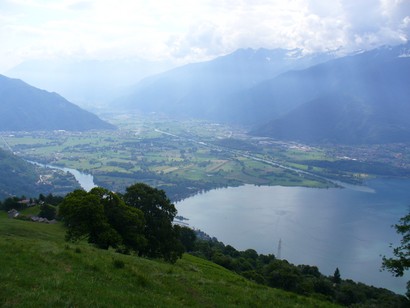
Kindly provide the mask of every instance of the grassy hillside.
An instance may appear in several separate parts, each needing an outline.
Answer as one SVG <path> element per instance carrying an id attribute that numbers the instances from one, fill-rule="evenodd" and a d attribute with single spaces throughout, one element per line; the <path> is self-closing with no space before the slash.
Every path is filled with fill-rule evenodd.
<path id="1" fill-rule="evenodd" d="M 186 306 L 219 307 L 247 306 L 258 307 L 332 307 L 331 303 L 323 302 L 255 284 L 215 264 L 186 254 L 173 265 L 167 263 L 140 258 L 97 249 L 85 243 L 73 244 L 64 241 L 64 227 L 60 224 L 50 225 L 23 221 L 7 218 L 6 213 L 0 211 L 0 307 L 34 306 L 53 307 L 69 306 L 78 307 L 105 307 L 150 306 L 169 307 Z"/>

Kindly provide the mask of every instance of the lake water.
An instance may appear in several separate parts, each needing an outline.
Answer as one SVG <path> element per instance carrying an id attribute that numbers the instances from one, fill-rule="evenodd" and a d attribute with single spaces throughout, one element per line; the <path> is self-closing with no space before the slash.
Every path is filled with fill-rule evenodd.
<path id="1" fill-rule="evenodd" d="M 273 253 L 278 256 L 278 246 L 281 239 L 280 257 L 294 264 L 306 264 L 318 266 L 321 272 L 326 275 L 332 275 L 338 266 L 342 277 L 380 287 L 384 287 L 403 294 L 409 277 L 397 278 L 386 272 L 380 272 L 381 255 L 391 256 L 391 249 L 389 243 L 398 244 L 400 239 L 391 226 L 398 222 L 399 218 L 407 214 L 410 206 L 410 180 L 370 180 L 365 187 L 349 186 L 343 189 L 319 189 L 275 186 L 271 187 L 247 185 L 239 187 L 213 190 L 190 198 L 177 203 L 178 214 L 188 218 L 189 225 L 199 229 L 240 250 L 252 248 L 263 254 Z"/>

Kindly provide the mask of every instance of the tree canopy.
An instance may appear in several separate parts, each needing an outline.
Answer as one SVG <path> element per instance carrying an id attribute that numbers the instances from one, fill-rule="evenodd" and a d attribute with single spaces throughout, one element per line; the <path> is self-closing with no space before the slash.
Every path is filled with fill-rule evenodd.
<path id="1" fill-rule="evenodd" d="M 125 189 L 124 200 L 127 205 L 140 210 L 144 213 L 145 220 L 144 235 L 147 240 L 147 244 L 141 253 L 150 257 L 163 257 L 165 260 L 173 262 L 182 255 L 184 248 L 179 239 L 179 228 L 174 227 L 172 223 L 177 211 L 174 205 L 166 195 L 164 191 L 152 187 L 143 183 L 137 183 Z"/>
<path id="2" fill-rule="evenodd" d="M 93 188 L 89 193 L 82 190 L 76 190 L 66 196 L 59 207 L 59 216 L 64 222 L 67 227 L 66 239 L 73 241 L 85 239 L 99 247 L 106 249 L 112 247 L 121 252 L 135 251 L 138 255 L 159 258 L 163 258 L 167 261 L 174 262 L 181 256 L 185 249 L 180 239 L 181 228 L 173 226 L 172 222 L 177 212 L 175 207 L 166 196 L 165 192 L 141 183 L 137 183 L 127 188 L 125 195 L 119 195 L 99 187 Z"/>
<path id="3" fill-rule="evenodd" d="M 143 213 L 136 209 L 126 206 L 124 202 L 115 194 L 105 189 L 97 187 L 92 189 L 89 193 L 82 190 L 76 190 L 65 197 L 59 208 L 59 214 L 68 228 L 66 236 L 67 240 L 75 241 L 84 238 L 101 248 L 109 249 L 109 247 L 120 248 L 124 246 L 137 252 L 141 251 L 146 244 L 146 241 L 142 233 L 144 224 Z"/>
<path id="4" fill-rule="evenodd" d="M 402 236 L 400 244 L 398 247 L 393 248 L 394 257 L 388 258 L 384 255 L 383 260 L 382 268 L 386 269 L 392 273 L 397 277 L 400 277 L 404 275 L 405 271 L 409 270 L 410 266 L 410 213 L 400 219 L 398 224 L 394 225 L 396 232 Z M 410 298 L 410 280 L 407 283 L 407 291 L 406 295 Z"/>
<path id="5" fill-rule="evenodd" d="M 110 247 L 118 247 L 121 243 L 121 238 L 118 232 L 109 224 L 108 217 L 106 216 L 102 198 L 94 190 L 88 193 L 82 190 L 76 190 L 66 196 L 60 205 L 59 210 L 59 215 L 63 220 L 67 227 L 66 239 L 73 241 L 79 240 L 85 238 L 90 242 L 101 248 L 107 249 Z"/>

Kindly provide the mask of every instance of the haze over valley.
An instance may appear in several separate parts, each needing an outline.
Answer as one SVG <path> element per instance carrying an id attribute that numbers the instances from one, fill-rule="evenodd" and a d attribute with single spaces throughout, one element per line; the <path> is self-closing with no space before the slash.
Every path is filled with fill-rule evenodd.
<path id="1" fill-rule="evenodd" d="M 176 209 L 170 221 L 197 233 L 200 242 L 185 250 L 218 264 L 254 282 L 304 295 L 333 304 L 408 304 L 408 298 L 393 293 L 405 294 L 409 275 L 405 266 L 402 277 L 393 277 L 389 271 L 379 271 L 382 266 L 391 271 L 388 261 L 402 238 L 392 226 L 409 213 L 410 147 L 410 4 L 405 1 L 368 0 L 358 3 L 352 0 L 343 0 L 326 4 L 311 0 L 298 0 L 291 3 L 243 1 L 239 3 L 203 1 L 195 4 L 180 0 L 180 9 L 157 2 L 123 1 L 117 6 L 113 1 L 24 1 L 10 0 L 0 4 L 0 57 L 0 208 L 10 210 L 13 203 L 29 218 L 36 209 L 43 209 L 46 195 L 56 214 L 61 203 L 63 207 L 58 225 L 70 228 L 68 207 L 78 201 L 83 207 L 90 198 L 100 198 L 100 204 L 116 199 L 117 213 L 105 208 L 106 222 L 117 228 L 113 214 L 130 215 L 128 223 L 150 224 L 128 208 L 131 190 L 143 182 L 145 189 L 158 189 Z M 83 237 L 68 229 L 66 238 L 88 239 L 88 243 L 105 247 L 114 255 L 121 253 L 175 261 L 182 256 L 182 250 L 169 253 L 162 246 L 160 256 L 149 250 L 153 236 L 127 238 L 126 227 Z M 106 244 L 98 243 L 100 234 L 106 234 Z M 111 243 L 120 236 L 124 236 L 120 245 Z"/>

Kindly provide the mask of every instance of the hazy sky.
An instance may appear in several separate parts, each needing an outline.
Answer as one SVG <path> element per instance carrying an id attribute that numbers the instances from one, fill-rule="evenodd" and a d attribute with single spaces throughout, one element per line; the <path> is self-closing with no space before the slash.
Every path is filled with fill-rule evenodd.
<path id="1" fill-rule="evenodd" d="M 288 48 L 300 47 L 308 51 L 327 50 L 341 47 L 347 51 L 370 48 L 385 44 L 398 44 L 407 40 L 410 33 L 410 0 L 265 0 L 85 0 L 0 0 L 0 73 L 27 59 L 46 59 L 52 57 L 66 57 L 106 59 L 136 57 L 153 60 L 162 59 L 170 59 L 183 63 L 208 59 L 245 47 Z"/>

